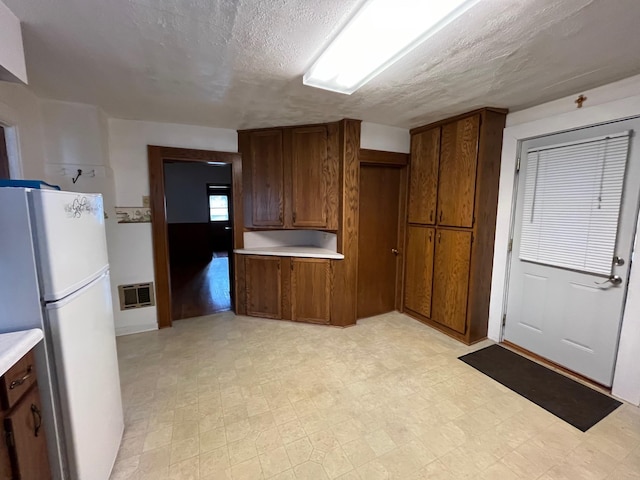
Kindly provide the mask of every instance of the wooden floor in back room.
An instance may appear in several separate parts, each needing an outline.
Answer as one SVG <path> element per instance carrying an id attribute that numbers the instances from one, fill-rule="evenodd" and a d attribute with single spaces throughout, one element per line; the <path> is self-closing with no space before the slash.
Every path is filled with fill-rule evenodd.
<path id="1" fill-rule="evenodd" d="M 202 316 L 231 309 L 228 256 L 226 252 L 220 253 L 214 253 L 210 261 L 176 261 L 171 263 L 172 320 L 177 320 Z"/>

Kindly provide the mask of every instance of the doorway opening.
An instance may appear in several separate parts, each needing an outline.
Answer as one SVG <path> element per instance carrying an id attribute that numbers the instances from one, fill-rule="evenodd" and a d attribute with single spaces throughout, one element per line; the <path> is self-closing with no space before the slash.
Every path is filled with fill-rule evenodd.
<path id="1" fill-rule="evenodd" d="M 408 154 L 368 150 L 362 149 L 360 154 L 358 265 L 357 300 L 357 318 L 364 318 L 401 309 L 402 263 L 407 173 Z"/>
<path id="2" fill-rule="evenodd" d="M 242 209 L 233 207 L 242 203 L 241 155 L 236 153 L 149 146 L 150 203 L 151 209 L 158 324 L 160 328 L 170 327 L 173 320 L 196 317 L 233 309 L 235 302 L 235 291 L 233 249 L 242 247 Z M 235 229 L 240 229 L 238 235 L 234 235 Z"/>
<path id="3" fill-rule="evenodd" d="M 228 259 L 233 248 L 232 241 L 231 183 L 232 177 L 231 164 L 215 165 L 198 162 L 179 162 L 165 161 L 164 166 L 169 249 L 170 278 L 172 303 L 172 320 L 177 320 L 202 316 L 229 310 L 231 309 L 231 283 Z"/>
<path id="4" fill-rule="evenodd" d="M 0 179 L 10 179 L 10 173 L 9 160 L 5 128 L 0 125 Z"/>

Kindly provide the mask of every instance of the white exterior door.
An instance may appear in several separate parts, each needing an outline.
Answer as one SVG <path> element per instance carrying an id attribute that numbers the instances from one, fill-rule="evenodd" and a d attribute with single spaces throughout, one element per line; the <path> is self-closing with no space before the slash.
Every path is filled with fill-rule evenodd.
<path id="1" fill-rule="evenodd" d="M 606 386 L 610 386 L 612 382 L 636 225 L 640 187 L 640 145 L 632 131 L 640 131 L 640 120 L 635 119 L 529 140 L 522 144 L 514 221 L 506 316 L 503 338 L 536 354 Z M 630 132 L 626 138 L 623 132 Z"/>
<path id="2" fill-rule="evenodd" d="M 62 410 L 67 450 L 72 478 L 80 480 L 108 480 L 121 442 L 124 425 L 109 276 L 105 274 L 80 290 L 58 302 L 46 304 L 47 320 L 52 339 Z"/>
<path id="3" fill-rule="evenodd" d="M 31 190 L 30 195 L 34 220 L 33 225 L 38 253 L 41 276 L 41 288 L 45 302 L 54 301 L 65 297 L 93 280 L 107 270 L 108 264 L 102 196 L 98 194 L 88 194 L 47 190 Z"/>

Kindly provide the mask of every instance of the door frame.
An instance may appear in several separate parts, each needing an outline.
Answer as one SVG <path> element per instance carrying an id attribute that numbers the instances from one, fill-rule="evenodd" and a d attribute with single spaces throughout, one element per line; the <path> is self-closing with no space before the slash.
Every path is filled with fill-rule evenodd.
<path id="1" fill-rule="evenodd" d="M 542 135 L 520 140 L 518 144 L 518 159 L 514 179 L 512 204 L 511 208 L 508 259 L 506 267 L 503 306 L 503 315 L 507 315 L 509 304 L 512 270 L 519 260 L 513 244 L 515 236 L 521 226 L 517 218 L 517 213 L 519 201 L 525 201 L 521 197 L 522 184 L 525 165 L 520 166 L 526 160 L 528 151 L 524 148 L 528 142 L 535 141 L 546 142 L 535 146 L 528 145 L 529 148 L 545 148 L 549 145 L 577 143 L 592 138 L 604 137 L 616 133 L 637 128 L 632 136 L 627 141 L 631 142 L 640 130 L 640 116 L 629 119 L 615 120 L 549 134 Z M 605 382 L 600 382 L 551 359 L 529 350 L 523 346 L 505 338 L 506 324 L 510 319 L 504 317 L 500 330 L 500 342 L 525 353 L 530 356 L 592 384 L 596 385 L 610 391 L 612 378 Z M 634 250 L 634 240 L 637 234 L 637 222 L 640 212 L 640 200 L 627 199 L 627 205 L 630 206 L 624 218 L 620 212 L 617 229 L 622 221 L 629 222 L 628 214 L 636 220 L 632 225 L 626 224 L 631 230 L 631 237 L 627 234 L 619 238 L 624 238 L 623 242 L 626 246 L 631 238 L 631 251 L 627 254 L 627 249 L 621 250 L 617 239 L 616 243 L 615 254 L 623 256 L 630 264 Z M 616 333 L 615 351 L 613 365 L 613 372 L 615 372 L 617 355 L 620 341 L 621 330 L 630 283 L 631 269 L 629 265 L 624 276 L 624 283 Z M 598 281 L 602 280 L 603 276 L 576 269 L 560 267 L 560 270 L 570 271 L 574 274 L 591 275 Z M 624 175 L 625 179 L 630 175 L 629 162 L 633 162 L 631 145 L 627 154 L 627 167 Z M 574 135 L 578 137 L 564 140 L 558 139 L 548 140 L 552 137 L 559 135 Z M 614 128 L 614 131 L 592 132 L 599 128 Z M 538 268 L 553 268 L 553 265 L 538 264 Z M 634 123 L 621 126 L 620 124 L 629 121 Z M 621 202 L 625 199 L 624 193 Z"/>
<path id="2" fill-rule="evenodd" d="M 399 211 L 398 220 L 398 244 L 400 252 L 396 257 L 396 276 L 395 309 L 401 312 L 404 312 L 404 255 L 406 248 L 406 234 L 408 191 L 408 186 L 410 155 L 411 154 L 378 150 L 364 149 L 360 149 L 358 157 L 360 166 L 372 166 L 396 168 L 400 169 Z M 358 183 L 361 180 L 358 174 Z M 358 203 L 360 198 L 358 193 Z"/>
<path id="3" fill-rule="evenodd" d="M 511 126 L 504 129 L 500 173 L 500 180 L 490 304 L 488 336 L 491 340 L 502 342 L 502 321 L 504 313 L 510 256 L 508 247 L 511 236 L 512 213 L 517 159 L 523 142 L 532 138 L 605 124 L 610 122 L 631 119 L 640 117 L 640 89 L 636 87 L 630 92 L 624 89 L 620 92 L 615 91 L 615 87 L 610 87 L 609 96 L 603 94 L 602 88 L 584 93 L 595 97 L 594 105 L 577 110 L 571 97 L 549 104 L 548 108 L 537 107 L 508 119 Z M 640 341 L 636 340 L 633 333 L 640 328 L 640 317 L 636 313 L 640 308 L 640 292 L 640 279 L 640 268 L 632 268 L 628 285 L 628 293 L 623 316 L 618 353 L 612 389 L 613 394 L 636 405 L 640 404 L 640 384 L 636 381 L 640 376 L 640 364 L 636 361 L 640 346 Z M 640 251 L 640 240 L 637 236 L 633 251 Z"/>
<path id="4" fill-rule="evenodd" d="M 212 151 L 147 145 L 148 157 L 152 238 L 153 248 L 154 272 L 158 328 L 172 327 L 171 310 L 171 295 L 168 234 L 166 204 L 164 165 L 166 161 L 177 162 L 223 163 L 232 165 L 233 249 L 242 248 L 243 244 L 243 237 L 241 233 L 243 225 L 242 190 L 242 165 L 240 153 Z M 235 278 L 229 283 L 233 290 L 235 283 Z M 236 307 L 232 305 L 234 312 Z"/>

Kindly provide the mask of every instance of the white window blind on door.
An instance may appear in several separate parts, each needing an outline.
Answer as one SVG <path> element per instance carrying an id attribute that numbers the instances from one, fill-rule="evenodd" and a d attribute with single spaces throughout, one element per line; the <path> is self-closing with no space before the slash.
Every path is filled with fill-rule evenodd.
<path id="1" fill-rule="evenodd" d="M 527 154 L 526 174 L 519 258 L 522 260 L 597 274 L 607 275 L 611 273 L 616 240 L 623 186 L 631 132 L 624 132 L 620 134 L 529 150 Z"/>

